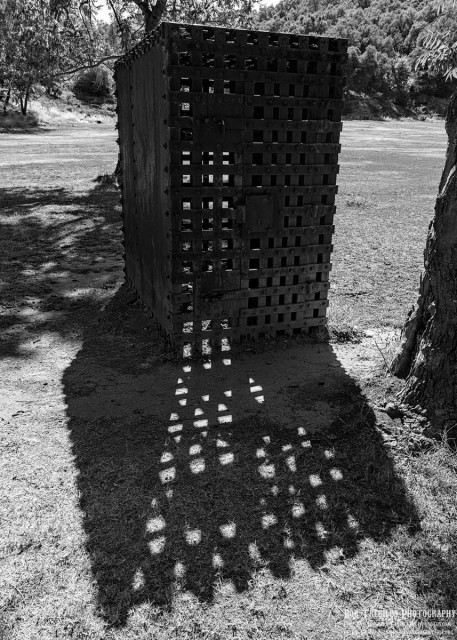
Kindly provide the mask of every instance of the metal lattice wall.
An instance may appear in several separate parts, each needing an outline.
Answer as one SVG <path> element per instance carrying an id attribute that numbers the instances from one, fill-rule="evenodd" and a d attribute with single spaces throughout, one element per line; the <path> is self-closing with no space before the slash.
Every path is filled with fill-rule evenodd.
<path id="1" fill-rule="evenodd" d="M 117 84 L 127 276 L 175 344 L 220 345 L 223 341 L 249 336 L 299 333 L 325 323 L 335 200 L 347 40 L 163 23 L 160 28 L 120 61 L 116 73 Z"/>

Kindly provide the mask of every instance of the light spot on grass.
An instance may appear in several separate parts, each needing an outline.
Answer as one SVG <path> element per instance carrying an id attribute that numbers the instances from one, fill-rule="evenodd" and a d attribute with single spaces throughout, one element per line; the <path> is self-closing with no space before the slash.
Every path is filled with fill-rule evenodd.
<path id="1" fill-rule="evenodd" d="M 326 539 L 328 532 L 325 528 L 321 522 L 317 522 L 315 526 L 317 537 L 322 540 Z"/>
<path id="2" fill-rule="evenodd" d="M 325 557 L 327 562 L 332 563 L 330 564 L 335 564 L 344 560 L 345 555 L 343 549 L 340 547 L 335 546 L 328 550 L 324 552 Z"/>
<path id="3" fill-rule="evenodd" d="M 292 445 L 290 443 L 282 446 L 282 451 L 285 452 L 286 452 L 292 449 Z"/>
<path id="4" fill-rule="evenodd" d="M 176 389 L 175 394 L 176 395 L 180 395 L 187 394 L 188 392 L 188 388 L 184 387 L 183 387 Z"/>
<path id="5" fill-rule="evenodd" d="M 255 399 L 258 403 L 264 403 L 264 395 L 258 395 L 260 396 L 256 396 Z"/>
<path id="6" fill-rule="evenodd" d="M 235 537 L 236 535 L 236 524 L 233 522 L 231 522 L 220 526 L 220 531 L 223 537 L 227 539 L 231 539 Z"/>
<path id="7" fill-rule="evenodd" d="M 293 549 L 295 546 L 295 544 L 292 538 L 288 537 L 284 539 L 283 544 L 284 548 L 288 549 L 289 550 Z"/>
<path id="8" fill-rule="evenodd" d="M 163 471 L 159 472 L 159 477 L 162 483 L 165 484 L 174 480 L 176 475 L 176 471 L 175 467 L 169 467 L 169 468 L 163 470 Z"/>
<path id="9" fill-rule="evenodd" d="M 207 370 L 211 369 L 211 362 L 207 362 L 203 364 L 203 368 Z"/>
<path id="10" fill-rule="evenodd" d="M 183 428 L 183 424 L 173 424 L 175 425 L 170 425 L 168 428 L 168 432 L 171 433 L 173 433 L 181 431 Z"/>
<path id="11" fill-rule="evenodd" d="M 202 414 L 204 413 L 203 410 L 200 408 L 196 408 L 194 412 L 194 416 L 204 415 Z"/>
<path id="12" fill-rule="evenodd" d="M 170 419 L 172 421 L 174 421 L 179 419 L 179 415 L 178 414 L 173 412 L 172 414 L 171 412 Z"/>
<path id="13" fill-rule="evenodd" d="M 193 422 L 193 425 L 197 428 L 203 428 L 208 426 L 208 419 L 201 419 Z"/>
<path id="14" fill-rule="evenodd" d="M 324 453 L 325 458 L 327 459 L 331 459 L 333 458 L 335 454 L 334 451 L 330 450 L 325 450 Z"/>
<path id="15" fill-rule="evenodd" d="M 189 365 L 185 365 L 183 368 L 183 371 L 186 373 L 190 373 L 192 369 L 193 368 Z"/>
<path id="16" fill-rule="evenodd" d="M 179 436 L 175 436 L 174 439 L 175 442 L 178 443 L 181 441 L 182 437 L 181 435 L 177 435 Z"/>
<path id="17" fill-rule="evenodd" d="M 258 469 L 260 474 L 263 478 L 268 479 L 273 478 L 275 475 L 275 468 L 273 464 L 267 464 L 263 463 L 265 464 L 260 465 Z"/>
<path id="18" fill-rule="evenodd" d="M 189 466 L 192 473 L 197 474 L 202 473 L 205 469 L 205 462 L 203 458 L 197 458 L 193 460 L 192 460 Z"/>
<path id="19" fill-rule="evenodd" d="M 292 509 L 292 514 L 293 518 L 298 518 L 302 517 L 305 513 L 305 509 L 304 505 L 300 502 L 299 503 L 298 501 L 293 504 Z"/>
<path id="20" fill-rule="evenodd" d="M 248 547 L 249 555 L 250 556 L 252 560 L 259 562 L 261 560 L 261 556 L 260 552 L 256 543 L 250 543 Z"/>
<path id="21" fill-rule="evenodd" d="M 295 456 L 291 455 L 293 456 L 289 456 L 286 460 L 286 463 L 291 472 L 296 472 L 297 470 Z"/>
<path id="22" fill-rule="evenodd" d="M 259 385 L 255 385 L 250 388 L 251 393 L 259 392 L 263 390 L 263 388 Z"/>
<path id="23" fill-rule="evenodd" d="M 172 499 L 174 494 L 173 489 L 170 488 L 166 490 L 165 494 L 168 500 L 170 500 Z"/>
<path id="24" fill-rule="evenodd" d="M 218 419 L 218 423 L 220 424 L 224 424 L 231 423 L 232 421 L 232 415 L 227 415 L 225 416 L 219 416 Z"/>
<path id="25" fill-rule="evenodd" d="M 265 436 L 262 438 L 265 443 L 266 444 L 270 444 L 271 440 L 270 436 Z"/>
<path id="26" fill-rule="evenodd" d="M 206 394 L 202 396 L 202 400 L 206 402 L 209 401 L 210 396 L 207 394 Z"/>
<path id="27" fill-rule="evenodd" d="M 263 515 L 261 520 L 263 529 L 267 529 L 274 525 L 278 523 L 277 517 L 273 514 L 266 514 L 264 515 Z"/>
<path id="28" fill-rule="evenodd" d="M 219 403 L 218 406 L 218 411 L 220 412 L 229 410 L 225 404 L 221 403 Z"/>
<path id="29" fill-rule="evenodd" d="M 222 597 L 226 597 L 231 596 L 237 592 L 236 588 L 232 580 L 227 580 L 222 582 L 218 588 L 218 590 Z"/>
<path id="30" fill-rule="evenodd" d="M 293 485 L 289 485 L 288 490 L 289 494 L 294 495 L 296 492 L 296 490 L 294 486 Z"/>
<path id="31" fill-rule="evenodd" d="M 201 453 L 202 449 L 201 445 L 197 444 L 190 446 L 189 453 L 191 455 L 196 455 L 200 453 Z"/>
<path id="32" fill-rule="evenodd" d="M 147 522 L 146 527 L 146 529 L 148 533 L 156 533 L 160 531 L 165 528 L 166 524 L 164 519 L 161 515 L 157 517 L 152 518 Z"/>
<path id="33" fill-rule="evenodd" d="M 298 427 L 297 431 L 298 435 L 302 436 L 306 435 L 306 430 L 302 427 Z"/>
<path id="34" fill-rule="evenodd" d="M 186 570 L 185 565 L 181 562 L 179 561 L 175 563 L 174 570 L 174 574 L 176 578 L 182 578 L 185 576 Z"/>
<path id="35" fill-rule="evenodd" d="M 231 359 L 227 358 L 222 360 L 223 364 L 227 366 L 231 365 Z"/>
<path id="36" fill-rule="evenodd" d="M 141 569 L 137 569 L 137 570 L 134 575 L 132 582 L 132 590 L 137 591 L 143 588 L 145 584 L 145 580 L 143 571 Z"/>
<path id="37" fill-rule="evenodd" d="M 227 442 L 220 439 L 217 439 L 216 444 L 216 446 L 220 448 L 224 448 L 229 446 Z"/>
<path id="38" fill-rule="evenodd" d="M 224 391 L 224 395 L 227 397 L 232 397 L 232 391 L 230 390 L 226 390 L 228 391 Z"/>
<path id="39" fill-rule="evenodd" d="M 276 497 L 279 493 L 279 489 L 277 485 L 273 485 L 271 488 L 271 493 Z"/>
<path id="40" fill-rule="evenodd" d="M 184 384 L 184 383 L 183 379 L 179 378 L 177 382 L 177 384 Z"/>
<path id="41" fill-rule="evenodd" d="M 266 454 L 265 449 L 261 448 L 258 448 L 256 452 L 256 457 L 258 458 L 262 458 L 266 457 Z"/>
<path id="42" fill-rule="evenodd" d="M 329 473 L 333 480 L 338 481 L 342 479 L 343 478 L 343 474 L 342 473 L 339 469 L 335 468 L 332 468 Z"/>
<path id="43" fill-rule="evenodd" d="M 173 454 L 172 454 L 169 452 L 164 452 L 161 457 L 160 461 L 161 463 L 165 463 L 170 462 L 173 458 Z"/>
<path id="44" fill-rule="evenodd" d="M 219 455 L 219 460 L 222 465 L 226 465 L 231 464 L 234 462 L 234 454 L 232 453 L 226 453 L 220 456 Z"/>
<path id="45" fill-rule="evenodd" d="M 218 553 L 214 553 L 213 556 L 212 560 L 212 564 L 215 569 L 219 569 L 223 568 L 224 564 L 224 562 L 222 556 Z"/>
<path id="46" fill-rule="evenodd" d="M 328 505 L 327 501 L 326 496 L 322 494 L 323 495 L 319 495 L 316 499 L 316 503 L 319 508 L 324 510 L 328 509 Z"/>
<path id="47" fill-rule="evenodd" d="M 319 486 L 322 485 L 322 481 L 319 475 L 317 474 L 311 474 L 309 477 L 309 481 L 312 487 L 314 487 L 314 488 Z"/>
<path id="48" fill-rule="evenodd" d="M 186 406 L 187 402 L 187 399 L 181 399 L 180 398 L 179 403 L 181 406 Z"/>
<path id="49" fill-rule="evenodd" d="M 350 514 L 347 517 L 347 519 L 348 527 L 356 531 L 359 529 L 359 524 L 355 518 Z"/>
<path id="50" fill-rule="evenodd" d="M 151 554 L 156 555 L 161 554 L 165 546 L 166 539 L 164 535 L 159 537 L 154 540 L 149 542 L 149 549 L 151 553 Z"/>
<path id="51" fill-rule="evenodd" d="M 201 541 L 202 534 L 200 529 L 187 529 L 184 534 L 185 536 L 186 542 L 190 545 L 194 546 L 199 544 Z"/>

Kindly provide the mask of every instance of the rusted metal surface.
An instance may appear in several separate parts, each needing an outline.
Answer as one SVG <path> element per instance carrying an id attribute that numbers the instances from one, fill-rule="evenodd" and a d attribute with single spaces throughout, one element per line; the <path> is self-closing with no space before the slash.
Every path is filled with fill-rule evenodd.
<path id="1" fill-rule="evenodd" d="M 223 341 L 267 334 L 298 333 L 325 322 L 333 228 L 346 51 L 346 40 L 163 23 L 155 36 L 150 36 L 117 65 L 120 140 L 122 160 L 127 275 L 174 344 L 220 345 Z"/>

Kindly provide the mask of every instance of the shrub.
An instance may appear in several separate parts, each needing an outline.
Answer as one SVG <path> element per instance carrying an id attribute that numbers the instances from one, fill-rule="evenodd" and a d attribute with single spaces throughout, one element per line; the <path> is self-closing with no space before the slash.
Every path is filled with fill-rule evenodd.
<path id="1" fill-rule="evenodd" d="M 38 117 L 33 111 L 29 111 L 25 116 L 22 113 L 14 111 L 10 111 L 6 115 L 0 114 L 0 129 L 29 129 L 38 126 L 39 122 Z"/>
<path id="2" fill-rule="evenodd" d="M 73 86 L 73 92 L 77 95 L 84 95 L 97 98 L 106 98 L 111 95 L 112 87 L 112 80 L 107 70 L 99 68 L 95 68 L 84 72 L 78 76 Z"/>
<path id="3" fill-rule="evenodd" d="M 349 47 L 348 52 L 348 63 L 347 67 L 348 83 L 348 87 L 358 92 L 364 92 L 368 93 L 375 91 L 387 94 L 391 93 L 391 87 L 389 82 L 391 74 L 391 61 L 386 54 L 379 52 L 373 45 L 369 45 L 362 54 L 357 47 Z"/>
<path id="4" fill-rule="evenodd" d="M 410 99 L 410 92 L 412 71 L 408 59 L 405 57 L 399 57 L 392 63 L 392 74 L 393 94 L 394 100 L 398 105 L 406 106 Z"/>

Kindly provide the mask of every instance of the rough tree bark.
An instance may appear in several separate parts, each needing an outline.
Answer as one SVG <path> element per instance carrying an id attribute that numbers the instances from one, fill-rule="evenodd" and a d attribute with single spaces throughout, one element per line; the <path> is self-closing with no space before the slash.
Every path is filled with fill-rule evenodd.
<path id="1" fill-rule="evenodd" d="M 147 33 L 153 31 L 158 25 L 165 10 L 167 4 L 167 0 L 156 0 L 155 5 L 151 7 L 147 1 L 141 2 L 134 0 L 139 6 L 143 13 L 145 24 L 145 30 Z"/>
<path id="2" fill-rule="evenodd" d="M 392 363 L 392 372 L 399 377 L 407 379 L 400 395 L 401 402 L 413 406 L 419 406 L 427 411 L 427 416 L 433 425 L 441 431 L 447 431 L 457 437 L 457 92 L 451 97 L 446 118 L 446 129 L 448 140 L 445 164 L 440 182 L 434 217 L 430 224 L 424 254 L 424 270 L 421 276 L 418 300 L 409 315 L 402 332 L 401 344 Z"/>
<path id="3" fill-rule="evenodd" d="M 8 89 L 4 100 L 3 109 L 3 114 L 6 115 L 7 109 L 11 96 L 11 86 L 8 86 Z"/>

